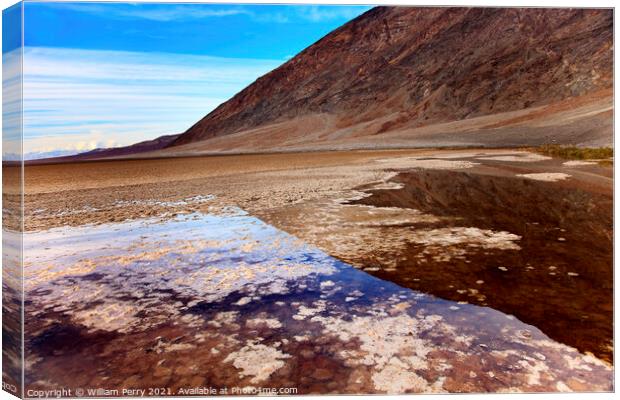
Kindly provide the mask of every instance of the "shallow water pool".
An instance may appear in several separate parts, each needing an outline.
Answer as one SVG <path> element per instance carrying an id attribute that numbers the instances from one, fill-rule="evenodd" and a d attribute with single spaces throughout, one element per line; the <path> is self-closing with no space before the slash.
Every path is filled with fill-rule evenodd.
<path id="1" fill-rule="evenodd" d="M 299 393 L 362 393 L 527 391 L 612 390 L 612 368 L 604 362 L 548 338 L 536 328 L 491 308 L 443 300 L 368 275 L 237 209 L 214 215 L 191 213 L 166 220 L 150 219 L 113 224 L 58 228 L 24 235 L 26 293 L 27 389 L 53 389 L 63 387 L 103 388 L 109 390 L 164 388 L 167 394 L 191 394 L 199 388 L 236 389 L 293 388 Z"/>

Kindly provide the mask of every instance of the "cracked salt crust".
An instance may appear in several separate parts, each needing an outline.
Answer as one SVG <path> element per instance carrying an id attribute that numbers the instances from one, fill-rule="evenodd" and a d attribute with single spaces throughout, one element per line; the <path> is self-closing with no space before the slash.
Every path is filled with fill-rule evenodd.
<path id="1" fill-rule="evenodd" d="M 511 153 L 491 156 L 475 157 L 480 160 L 496 161 L 519 162 L 536 162 L 548 160 L 553 159 L 550 157 L 534 153 L 526 152 L 514 152 L 516 153 Z"/>
<path id="2" fill-rule="evenodd" d="M 377 207 L 362 205 L 343 204 L 354 196 L 348 196 L 325 204 L 314 217 L 311 223 L 304 224 L 303 236 L 306 241 L 341 257 L 345 259 L 355 258 L 356 255 L 365 253 L 382 254 L 386 252 L 392 252 L 407 245 L 407 236 L 410 228 L 399 228 L 403 226 L 409 226 L 422 223 L 437 223 L 441 218 L 411 209 L 403 209 L 395 207 Z M 383 227 L 394 227 L 398 229 L 381 231 L 381 240 L 377 240 L 378 230 Z M 390 265 L 394 263 L 393 258 L 385 259 L 385 265 Z M 359 198 L 366 197 L 360 194 Z"/>
<path id="3" fill-rule="evenodd" d="M 436 154 L 430 155 L 424 158 L 441 159 L 450 159 L 467 158 L 471 158 L 484 155 L 487 153 L 475 152 L 454 152 L 456 153 L 442 154 Z M 423 157 L 418 157 L 421 158 Z"/>
<path id="4" fill-rule="evenodd" d="M 570 167 L 579 166 L 585 166 L 594 165 L 598 164 L 594 161 L 570 160 L 572 161 L 567 161 L 562 164 L 564 166 Z"/>
<path id="5" fill-rule="evenodd" d="M 251 376 L 250 382 L 256 384 L 266 380 L 271 374 L 285 365 L 284 360 L 291 357 L 291 355 L 283 353 L 279 349 L 261 344 L 248 339 L 245 346 L 238 350 L 229 354 L 224 360 L 225 363 L 232 363 L 235 368 L 242 371 L 238 374 L 242 378 L 247 376 Z"/>
<path id="6" fill-rule="evenodd" d="M 465 244 L 471 247 L 481 247 L 486 249 L 519 250 L 521 247 L 514 242 L 522 238 L 518 235 L 503 231 L 495 231 L 471 227 L 454 227 L 452 228 L 443 228 L 413 231 L 409 239 L 413 242 L 421 244 L 439 246 L 448 246 Z"/>
<path id="7" fill-rule="evenodd" d="M 371 186 L 370 189 L 375 190 L 398 190 L 404 188 L 404 184 L 397 182 L 390 182 L 382 181 Z"/>
<path id="8" fill-rule="evenodd" d="M 187 350 L 195 348 L 195 346 L 187 343 L 169 343 L 164 341 L 160 338 L 157 343 L 153 349 L 157 354 L 179 351 Z"/>
<path id="9" fill-rule="evenodd" d="M 186 314 L 180 317 L 180 321 L 182 322 L 189 327 L 195 328 L 200 327 L 203 323 L 204 321 L 202 317 L 198 315 L 192 314 Z"/>
<path id="10" fill-rule="evenodd" d="M 556 384 L 556 387 L 559 392 L 572 392 L 572 391 L 564 382 L 560 381 Z"/>
<path id="11" fill-rule="evenodd" d="M 248 304 L 252 301 L 251 297 L 246 297 L 248 296 L 244 297 L 243 297 L 236 302 L 235 304 L 241 306 Z"/>
<path id="12" fill-rule="evenodd" d="M 211 195 L 199 195 L 176 201 L 141 200 L 133 200 L 129 201 L 123 200 L 116 200 L 110 207 L 102 208 L 97 208 L 89 206 L 67 210 L 51 214 L 57 217 L 72 215 L 76 215 L 109 210 L 110 209 L 123 208 L 129 206 L 165 207 L 166 208 L 176 208 L 188 206 L 200 205 L 211 201 L 215 199 L 215 196 Z M 36 214 L 46 210 L 35 210 Z"/>
<path id="13" fill-rule="evenodd" d="M 414 372 L 408 370 L 406 365 L 396 357 L 390 360 L 389 364 L 380 371 L 372 375 L 372 381 L 376 389 L 383 391 L 389 394 L 396 394 L 403 393 L 408 390 L 411 390 L 415 392 L 421 392 L 426 391 L 428 385 L 427 381 L 420 377 Z"/>
<path id="14" fill-rule="evenodd" d="M 123 302 L 117 302 L 115 303 L 106 303 L 94 306 L 88 309 L 72 313 L 75 320 L 79 323 L 87 327 L 92 331 L 98 330 L 125 333 L 129 331 L 134 327 L 140 323 L 140 319 L 134 316 L 138 308 L 129 303 Z"/>
<path id="15" fill-rule="evenodd" d="M 530 385 L 540 385 L 543 374 L 549 377 L 549 368 L 544 362 L 528 357 L 527 359 L 521 360 L 517 364 L 527 371 L 527 383 Z"/>
<path id="16" fill-rule="evenodd" d="M 313 303 L 313 307 L 307 307 L 303 305 L 300 305 L 297 314 L 293 316 L 293 319 L 298 320 L 303 320 L 309 317 L 325 311 L 327 303 L 325 300 L 318 300 Z"/>
<path id="17" fill-rule="evenodd" d="M 270 329 L 274 329 L 281 328 L 282 326 L 281 322 L 274 318 L 257 318 L 251 319 L 246 321 L 246 326 L 253 329 L 257 328 L 266 327 Z"/>
<path id="18" fill-rule="evenodd" d="M 171 207 L 177 207 L 195 204 L 204 204 L 216 198 L 212 195 L 196 195 L 198 196 L 189 197 L 181 200 L 175 201 L 168 201 L 146 200 L 135 200 L 129 201 L 119 200 L 113 203 L 114 207 L 124 207 L 128 205 L 158 206 Z"/>
<path id="19" fill-rule="evenodd" d="M 479 164 L 479 163 L 468 161 L 457 161 L 441 159 L 422 159 L 418 157 L 402 157 L 404 158 L 384 159 L 380 159 L 375 161 L 388 164 L 392 167 L 409 168 L 434 169 L 444 170 L 453 169 L 460 169 L 471 168 Z"/>
<path id="20" fill-rule="evenodd" d="M 402 307 L 400 315 L 383 318 L 355 316 L 349 321 L 334 317 L 326 317 L 314 316 L 311 321 L 323 323 L 325 333 L 333 334 L 345 342 L 356 339 L 362 342 L 359 351 L 343 351 L 340 355 L 348 366 L 365 365 L 373 368 L 372 380 L 376 389 L 381 391 L 402 393 L 402 391 L 411 389 L 415 391 L 433 391 L 441 389 L 432 387 L 432 383 L 418 377 L 414 370 L 428 369 L 427 356 L 435 347 L 429 340 L 419 338 L 421 332 L 433 329 L 439 332 L 451 332 L 442 325 L 442 318 L 438 316 L 423 317 L 418 319 L 405 314 Z"/>
<path id="21" fill-rule="evenodd" d="M 566 179 L 572 177 L 568 174 L 562 173 L 551 173 L 539 173 L 521 174 L 517 174 L 516 176 L 534 180 L 541 181 L 550 182 L 554 182 Z"/>
<path id="22" fill-rule="evenodd" d="M 228 311 L 226 312 L 220 312 L 215 315 L 212 320 L 206 324 L 219 328 L 223 325 L 231 325 L 235 323 L 240 312 L 234 311 Z"/>

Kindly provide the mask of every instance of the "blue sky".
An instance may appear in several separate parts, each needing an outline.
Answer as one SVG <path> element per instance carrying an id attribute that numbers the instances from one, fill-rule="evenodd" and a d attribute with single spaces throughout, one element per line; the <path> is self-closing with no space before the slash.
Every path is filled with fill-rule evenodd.
<path id="1" fill-rule="evenodd" d="M 281 64 L 334 29 L 371 8 L 367 6 L 250 5 L 205 4 L 85 3 L 56 3 L 26 2 L 24 17 L 25 34 L 24 67 L 24 151 L 34 157 L 39 153 L 84 151 L 92 148 L 124 145 L 166 134 L 182 132 L 207 113 L 262 75 Z"/>

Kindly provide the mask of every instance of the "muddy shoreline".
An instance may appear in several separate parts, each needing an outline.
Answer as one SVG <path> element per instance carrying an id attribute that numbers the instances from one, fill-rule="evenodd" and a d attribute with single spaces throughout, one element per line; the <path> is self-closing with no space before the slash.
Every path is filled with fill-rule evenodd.
<path id="1" fill-rule="evenodd" d="M 462 225 L 497 231 L 506 231 L 520 236 L 519 249 L 468 251 L 467 255 L 439 261 L 423 254 L 426 247 L 417 243 L 409 245 L 404 251 L 389 255 L 399 260 L 394 271 L 377 271 L 376 276 L 412 289 L 430 293 L 449 300 L 464 301 L 499 309 L 539 328 L 553 338 L 611 362 L 613 358 L 612 346 L 613 294 L 612 282 L 613 242 L 612 197 L 573 188 L 563 188 L 525 179 L 484 176 L 463 172 L 430 170 L 398 174 L 392 181 L 405 185 L 402 189 L 370 190 L 370 196 L 350 203 L 380 207 L 409 208 L 455 220 L 451 225 Z M 447 224 L 418 224 L 414 229 L 436 229 Z"/>

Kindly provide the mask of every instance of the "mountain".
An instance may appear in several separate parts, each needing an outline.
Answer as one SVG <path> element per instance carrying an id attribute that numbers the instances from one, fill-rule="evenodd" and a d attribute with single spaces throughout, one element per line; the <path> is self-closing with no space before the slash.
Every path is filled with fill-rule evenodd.
<path id="1" fill-rule="evenodd" d="M 32 160 L 39 159 L 65 156 L 74 154 L 77 152 L 74 150 L 55 150 L 51 151 L 33 152 L 23 153 L 23 160 Z M 21 159 L 19 154 L 8 154 L 3 159 L 16 161 Z"/>
<path id="2" fill-rule="evenodd" d="M 432 145 L 479 145 L 502 146 L 552 142 L 606 146 L 612 142 L 613 10 L 607 9 L 376 7 L 332 32 L 278 68 L 263 76 L 208 114 L 167 146 L 172 151 L 250 151 L 323 148 L 351 148 Z"/>
<path id="3" fill-rule="evenodd" d="M 167 135 L 161 136 L 155 139 L 143 141 L 132 145 L 122 147 L 95 149 L 87 152 L 81 153 L 75 156 L 76 159 L 87 159 L 122 156 L 132 154 L 157 150 L 164 148 L 178 138 L 181 134 L 174 134 L 172 135 Z"/>
<path id="4" fill-rule="evenodd" d="M 154 139 L 141 142 L 128 146 L 109 148 L 99 148 L 73 155 L 66 155 L 54 153 L 50 153 L 42 157 L 33 158 L 28 162 L 31 164 L 55 162 L 78 161 L 90 160 L 128 156 L 149 152 L 156 151 L 164 148 L 180 136 L 180 134 L 175 134 L 171 135 L 165 135 Z"/>

